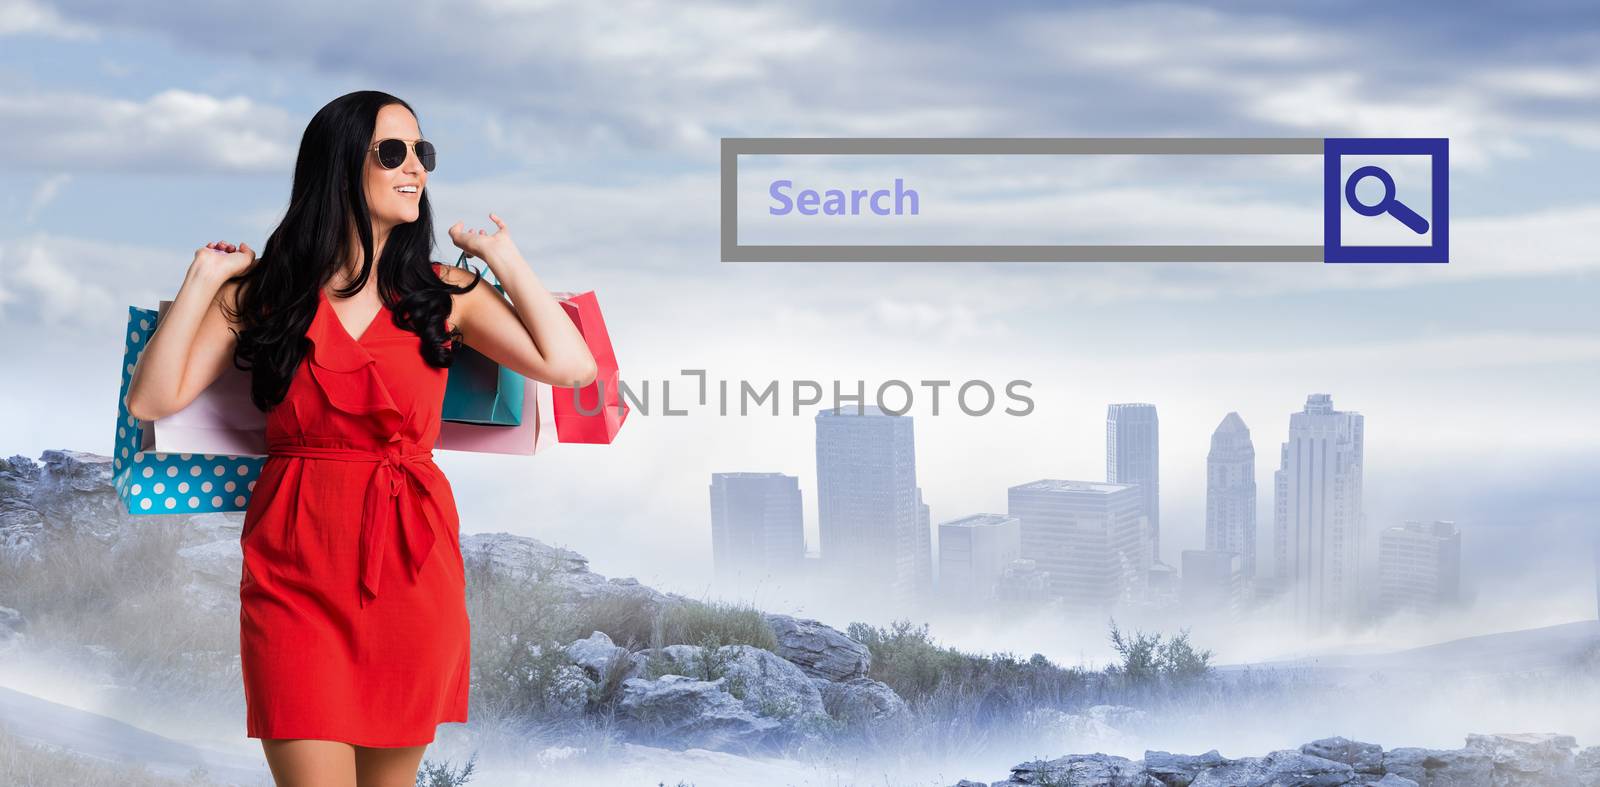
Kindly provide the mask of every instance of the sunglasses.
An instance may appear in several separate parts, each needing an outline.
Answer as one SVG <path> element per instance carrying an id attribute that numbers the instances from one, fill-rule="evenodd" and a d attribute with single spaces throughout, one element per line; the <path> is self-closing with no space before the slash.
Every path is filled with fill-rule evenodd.
<path id="1" fill-rule="evenodd" d="M 412 141 L 391 138 L 381 140 L 372 146 L 368 151 L 377 151 L 378 161 L 385 169 L 393 169 L 400 166 L 405 160 L 409 149 L 414 148 L 418 158 L 426 171 L 434 171 L 436 164 L 436 152 L 433 143 L 424 139 Z"/>

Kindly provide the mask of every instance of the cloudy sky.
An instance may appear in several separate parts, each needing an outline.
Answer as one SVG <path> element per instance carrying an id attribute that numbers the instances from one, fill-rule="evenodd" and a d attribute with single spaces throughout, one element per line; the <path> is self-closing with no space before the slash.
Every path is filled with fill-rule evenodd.
<path id="1" fill-rule="evenodd" d="M 512 530 L 580 550 L 602 571 L 701 595 L 710 564 L 707 486 L 712 471 L 780 471 L 801 477 L 810 548 L 816 551 L 814 430 L 809 415 L 720 415 L 713 405 L 668 418 L 659 409 L 663 381 L 673 380 L 674 408 L 689 405 L 686 369 L 705 369 L 712 381 L 883 380 L 1031 380 L 1035 411 L 1025 418 L 914 407 L 919 480 L 936 521 L 1005 508 L 1006 487 L 1041 477 L 1102 479 L 1105 403 L 1147 400 L 1161 409 L 1164 554 L 1202 543 L 1204 460 L 1209 432 L 1233 409 L 1250 425 L 1257 449 L 1264 566 L 1270 566 L 1270 479 L 1289 416 L 1314 391 L 1367 416 L 1367 514 L 1377 527 L 1413 517 L 1459 521 L 1482 630 L 1592 616 L 1600 419 L 1592 405 L 1600 385 L 1600 181 L 1600 13 L 1581 3 L 1531 3 L 1437 13 L 1386 4 L 1315 4 L 1291 13 L 1274 4 L 957 4 L 527 3 L 161 4 L 0 0 L 0 201 L 0 327 L 11 336 L 0 387 L 4 455 L 64 448 L 109 454 L 124 308 L 172 296 L 196 247 L 217 238 L 260 245 L 283 212 L 299 134 L 318 107 L 352 89 L 383 89 L 412 102 L 441 159 L 430 180 L 442 261 L 456 258 L 443 229 L 459 219 L 480 227 L 497 211 L 546 287 L 598 292 L 627 382 L 652 388 L 652 412 L 633 414 L 615 446 L 565 446 L 533 458 L 440 454 L 469 530 Z M 718 142 L 727 136 L 1425 136 L 1451 139 L 1452 257 L 1449 265 L 1198 264 L 720 263 L 718 251 Z M 1062 192 L 977 213 L 1026 231 L 1053 223 L 1130 242 L 1269 242 L 1300 229 L 1319 194 L 1293 166 L 1247 188 L 1237 167 L 1221 167 L 1182 191 L 1136 177 L 1062 176 Z M 797 594 L 763 601 L 823 615 Z"/>

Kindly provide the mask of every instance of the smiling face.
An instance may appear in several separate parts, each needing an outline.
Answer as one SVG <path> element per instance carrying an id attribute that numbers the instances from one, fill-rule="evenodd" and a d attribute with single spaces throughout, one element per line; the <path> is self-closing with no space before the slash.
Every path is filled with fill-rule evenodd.
<path id="1" fill-rule="evenodd" d="M 418 219 L 420 199 L 428 174 L 412 148 L 408 146 L 405 161 L 395 169 L 386 169 L 379 163 L 377 151 L 369 150 L 365 156 L 364 177 L 365 196 L 376 235 L 383 235 L 396 224 L 409 223 Z M 377 114 L 373 136 L 367 145 L 374 148 L 380 140 L 393 138 L 413 142 L 422 136 L 416 118 L 402 105 L 390 104 L 381 108 Z M 406 186 L 415 187 L 412 191 L 401 191 Z"/>

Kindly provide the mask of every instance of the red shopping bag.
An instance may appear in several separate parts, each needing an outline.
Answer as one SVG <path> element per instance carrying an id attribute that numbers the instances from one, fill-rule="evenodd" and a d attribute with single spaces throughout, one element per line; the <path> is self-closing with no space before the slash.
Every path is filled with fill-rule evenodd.
<path id="1" fill-rule="evenodd" d="M 596 380 L 581 388 L 553 387 L 554 411 L 558 441 L 564 443 L 610 444 L 615 439 L 629 411 L 619 392 L 620 376 L 614 352 L 594 291 L 580 293 L 559 293 L 555 294 L 582 335 L 597 365 Z"/>

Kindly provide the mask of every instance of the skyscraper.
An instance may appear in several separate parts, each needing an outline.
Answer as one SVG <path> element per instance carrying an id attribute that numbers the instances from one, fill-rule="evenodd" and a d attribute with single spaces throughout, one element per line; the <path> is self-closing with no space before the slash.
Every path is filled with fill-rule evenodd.
<path id="1" fill-rule="evenodd" d="M 1155 405 L 1142 403 L 1108 405 L 1106 435 L 1106 482 L 1117 484 L 1138 484 L 1144 514 L 1148 522 L 1151 560 L 1160 561 L 1159 462 L 1158 421 Z"/>
<path id="2" fill-rule="evenodd" d="M 939 593 L 945 600 L 967 604 L 980 604 L 996 599 L 998 586 L 1006 569 L 1021 556 L 1020 523 L 1015 517 L 997 514 L 979 513 L 940 524 L 940 562 Z"/>
<path id="3" fill-rule="evenodd" d="M 1229 412 L 1212 434 L 1207 462 L 1206 519 L 1205 544 L 1207 550 L 1233 552 L 1240 557 L 1240 572 L 1247 581 L 1256 575 L 1256 514 L 1255 453 L 1248 428 L 1236 412 Z"/>
<path id="4" fill-rule="evenodd" d="M 767 577 L 792 579 L 797 576 L 805 553 L 801 496 L 797 477 L 778 473 L 730 472 L 713 474 L 709 487 L 711 511 L 714 575 L 717 582 L 726 586 Z"/>
<path id="5" fill-rule="evenodd" d="M 1289 440 L 1282 445 L 1279 471 L 1275 474 L 1275 547 L 1280 585 L 1291 600 L 1295 618 L 1306 630 L 1319 631 L 1354 622 L 1365 604 L 1361 562 L 1364 523 L 1362 481 L 1364 446 L 1364 417 L 1358 413 L 1335 411 L 1329 394 L 1311 394 L 1302 412 L 1291 414 Z"/>
<path id="6" fill-rule="evenodd" d="M 920 578 L 931 574 L 931 568 L 918 568 L 918 559 L 927 559 L 917 532 L 922 515 L 916 479 L 912 416 L 886 414 L 869 404 L 858 414 L 856 406 L 822 409 L 815 415 L 820 551 L 827 572 L 867 599 L 882 599 L 900 608 L 916 601 Z"/>
<path id="7" fill-rule="evenodd" d="M 1008 513 L 1020 521 L 1022 557 L 1034 561 L 1039 569 L 1048 573 L 1051 592 L 1065 601 L 1070 608 L 1103 610 L 1123 601 L 1142 601 L 1151 566 L 1147 524 L 1139 488 L 1134 485 L 1067 480 L 1044 479 L 1011 487 L 1008 491 Z"/>
<path id="8" fill-rule="evenodd" d="M 1452 521 L 1438 521 L 1428 524 L 1418 521 L 1407 521 L 1403 525 L 1387 528 L 1380 534 L 1378 607 L 1381 614 L 1407 610 L 1429 613 L 1460 600 L 1460 533 Z"/>
<path id="9" fill-rule="evenodd" d="M 916 575 L 916 595 L 920 598 L 930 598 L 934 582 L 933 575 L 931 509 L 923 500 L 921 487 L 916 487 L 917 530 L 917 552 L 915 561 Z"/>

